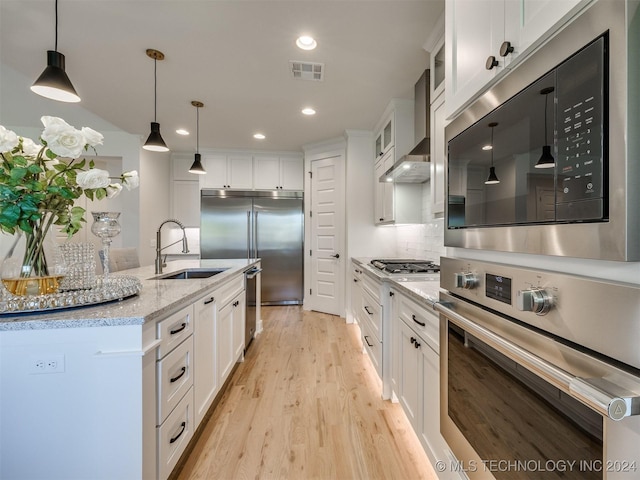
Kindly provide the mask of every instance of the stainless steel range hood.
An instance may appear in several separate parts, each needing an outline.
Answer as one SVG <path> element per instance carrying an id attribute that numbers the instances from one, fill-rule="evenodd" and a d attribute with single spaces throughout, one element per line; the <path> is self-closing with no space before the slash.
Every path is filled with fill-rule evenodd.
<path id="1" fill-rule="evenodd" d="M 389 169 L 379 178 L 380 182 L 392 181 L 398 183 L 422 183 L 430 179 L 430 123 L 429 108 L 430 104 L 429 83 L 430 70 L 426 69 L 414 87 L 414 121 L 415 147 L 408 153 L 395 162 L 393 166 Z"/>

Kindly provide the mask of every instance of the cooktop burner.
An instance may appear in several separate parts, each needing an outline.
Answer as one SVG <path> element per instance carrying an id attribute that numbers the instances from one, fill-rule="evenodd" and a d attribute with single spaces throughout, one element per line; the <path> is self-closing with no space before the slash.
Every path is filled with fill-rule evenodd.
<path id="1" fill-rule="evenodd" d="M 431 261 L 412 259 L 373 259 L 370 263 L 375 267 L 385 272 L 393 274 L 433 273 L 438 273 L 440 270 L 440 266 Z"/>

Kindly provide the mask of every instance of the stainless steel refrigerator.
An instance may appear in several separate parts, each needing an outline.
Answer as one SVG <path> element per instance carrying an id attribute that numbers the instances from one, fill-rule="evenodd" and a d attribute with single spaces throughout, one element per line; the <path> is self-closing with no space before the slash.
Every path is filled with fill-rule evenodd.
<path id="1" fill-rule="evenodd" d="M 201 208 L 200 241 L 201 258 L 260 258 L 262 270 L 261 277 L 261 305 L 303 304 L 303 249 L 304 229 L 303 192 L 205 190 L 201 190 Z"/>

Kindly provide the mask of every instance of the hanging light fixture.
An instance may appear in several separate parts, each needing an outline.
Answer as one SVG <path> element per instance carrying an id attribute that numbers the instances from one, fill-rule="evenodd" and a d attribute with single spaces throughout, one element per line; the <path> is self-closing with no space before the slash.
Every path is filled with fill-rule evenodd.
<path id="1" fill-rule="evenodd" d="M 487 125 L 491 128 L 491 144 L 490 142 L 491 147 L 490 152 L 491 150 L 491 162 L 490 171 L 487 179 L 484 183 L 488 185 L 496 184 L 501 183 L 497 176 L 495 172 L 494 162 L 493 133 L 494 127 L 499 124 L 496 122 L 492 122 Z"/>
<path id="2" fill-rule="evenodd" d="M 535 168 L 541 169 L 544 168 L 551 168 L 555 167 L 555 160 L 551 153 L 551 147 L 548 143 L 547 138 L 547 115 L 548 95 L 554 91 L 554 87 L 548 87 L 541 90 L 540 94 L 545 96 L 544 124 L 544 131 L 545 143 L 542 149 L 542 154 L 535 166 Z"/>
<path id="3" fill-rule="evenodd" d="M 154 60 L 154 120 L 151 124 L 151 132 L 143 147 L 146 150 L 158 152 L 167 152 L 169 150 L 160 133 L 160 125 L 157 121 L 157 60 L 164 60 L 164 54 L 158 50 L 152 49 L 147 49 L 145 54 Z"/>
<path id="4" fill-rule="evenodd" d="M 80 102 L 81 100 L 71 82 L 65 71 L 65 56 L 61 53 L 57 51 L 58 37 L 58 1 L 55 0 L 55 39 L 54 50 L 47 50 L 47 67 L 30 88 L 33 92 L 44 97 L 58 101 L 74 103 Z"/>
<path id="5" fill-rule="evenodd" d="M 201 102 L 195 100 L 190 103 L 196 108 L 196 151 L 194 161 L 189 169 L 189 173 L 196 174 L 206 174 L 206 172 L 202 165 L 201 160 L 201 156 L 199 152 L 199 109 L 205 105 Z"/>

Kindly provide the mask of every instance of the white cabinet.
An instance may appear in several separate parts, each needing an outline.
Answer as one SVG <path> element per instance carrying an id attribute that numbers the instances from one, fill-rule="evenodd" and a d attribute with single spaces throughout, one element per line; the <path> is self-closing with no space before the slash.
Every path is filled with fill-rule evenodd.
<path id="1" fill-rule="evenodd" d="M 253 159 L 254 177 L 254 188 L 261 190 L 291 190 L 300 191 L 304 189 L 304 163 L 302 157 L 297 158 L 276 156 L 260 155 L 255 155 Z"/>
<path id="2" fill-rule="evenodd" d="M 181 221 L 185 227 L 200 227 L 200 189 L 198 181 L 173 180 L 172 185 L 172 217 Z"/>
<path id="3" fill-rule="evenodd" d="M 447 124 L 445 108 L 445 95 L 441 94 L 431 103 L 431 152 L 430 179 L 431 211 L 433 215 L 440 214 L 444 212 L 445 207 L 444 203 L 445 199 L 445 165 L 447 150 L 445 140 L 445 128 Z"/>
<path id="4" fill-rule="evenodd" d="M 240 154 L 231 154 L 227 155 L 215 154 L 210 155 L 208 154 L 202 157 L 203 165 L 207 173 L 204 175 L 199 175 L 201 188 L 216 188 L 249 190 L 253 189 L 253 159 L 252 155 Z"/>
<path id="5" fill-rule="evenodd" d="M 562 25 L 586 4 L 589 0 L 446 0 L 445 6 L 446 14 L 445 40 L 446 62 L 445 89 L 447 97 L 446 102 L 447 118 L 454 116 L 505 73 L 505 69 L 511 68 Z"/>
<path id="6" fill-rule="evenodd" d="M 374 219 L 374 224 L 386 224 L 395 222 L 394 196 L 395 192 L 395 185 L 391 182 L 380 182 L 379 179 L 394 163 L 394 149 L 392 148 L 375 164 L 374 177 L 374 189 L 375 196 Z"/>
<path id="7" fill-rule="evenodd" d="M 374 145 L 374 163 L 376 163 L 391 149 L 395 146 L 395 155 L 393 161 L 403 155 L 407 154 L 414 146 L 415 141 L 414 134 L 413 100 L 392 99 L 387 106 L 380 120 L 373 131 L 376 131 Z"/>
<path id="8" fill-rule="evenodd" d="M 378 130 L 375 135 L 375 152 L 376 158 L 383 156 L 394 144 L 394 132 L 395 121 L 393 113 L 390 113 L 384 120 L 381 127 Z"/>
<path id="9" fill-rule="evenodd" d="M 350 303 L 348 317 L 348 323 L 360 323 L 359 316 L 359 310 L 362 299 L 362 284 L 363 272 L 360 266 L 356 263 L 351 263 L 351 272 Z"/>
<path id="10" fill-rule="evenodd" d="M 196 425 L 200 423 L 213 401 L 220 387 L 218 380 L 217 370 L 216 347 L 217 342 L 215 300 L 214 293 L 211 292 L 194 303 L 194 362 L 195 366 L 194 379 L 194 412 Z"/>
<path id="11" fill-rule="evenodd" d="M 240 276 L 235 279 L 231 280 L 214 292 L 216 296 L 217 337 L 216 346 L 218 384 L 222 385 L 232 371 L 233 367 L 242 355 L 244 342 L 244 330 L 245 308 L 244 276 Z"/>

